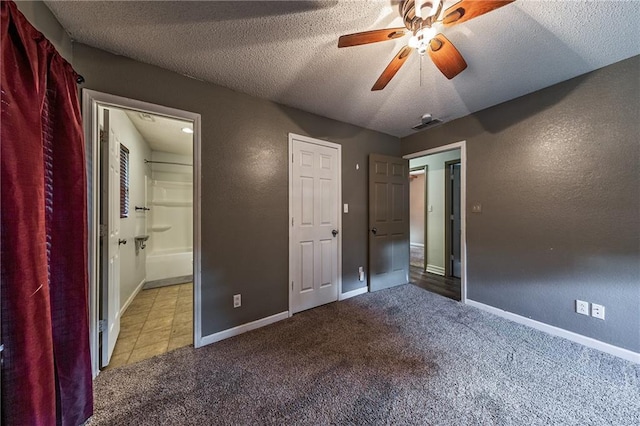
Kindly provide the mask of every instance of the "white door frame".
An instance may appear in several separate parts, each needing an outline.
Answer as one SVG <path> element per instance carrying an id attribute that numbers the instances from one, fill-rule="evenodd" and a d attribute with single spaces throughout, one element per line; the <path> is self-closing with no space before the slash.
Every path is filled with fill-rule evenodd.
<path id="1" fill-rule="evenodd" d="M 338 295 L 336 301 L 341 299 L 342 291 L 342 186 L 341 182 L 342 174 L 341 145 L 331 142 L 291 133 L 289 133 L 288 158 L 292 158 L 292 161 L 289 161 L 288 184 L 289 207 L 288 226 L 289 231 L 288 235 L 289 241 L 289 279 L 287 284 L 289 297 L 289 317 L 293 316 L 292 295 L 292 284 L 294 279 L 292 265 L 293 243 L 292 235 L 293 229 L 291 222 L 294 214 L 293 205 L 293 182 L 292 178 L 293 170 L 293 141 L 294 139 L 305 142 L 331 148 L 337 149 L 337 182 L 338 202 L 336 207 L 337 211 L 337 228 L 339 232 L 337 236 L 338 242 L 337 281 Z"/>
<path id="2" fill-rule="evenodd" d="M 467 304 L 467 259 L 466 236 L 466 184 L 467 164 L 466 141 L 461 141 L 450 144 L 422 151 L 402 156 L 406 159 L 412 159 L 416 158 L 453 150 L 460 149 L 461 177 L 461 263 L 461 302 Z"/>
<path id="3" fill-rule="evenodd" d="M 202 346 L 201 319 L 201 213 L 201 118 L 200 114 L 167 107 L 82 88 L 82 107 L 83 123 L 86 151 L 88 196 L 88 258 L 89 286 L 88 290 L 89 306 L 90 345 L 93 377 L 99 375 L 99 284 L 98 280 L 99 248 L 99 213 L 100 163 L 98 106 L 129 109 L 193 122 L 193 212 L 194 304 L 194 344 L 196 348 Z"/>

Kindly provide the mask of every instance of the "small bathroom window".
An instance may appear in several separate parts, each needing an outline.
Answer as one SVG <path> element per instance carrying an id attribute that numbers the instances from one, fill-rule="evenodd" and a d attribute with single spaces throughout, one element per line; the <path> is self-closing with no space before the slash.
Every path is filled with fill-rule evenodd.
<path id="1" fill-rule="evenodd" d="M 129 149 L 120 143 L 120 218 L 129 218 Z"/>

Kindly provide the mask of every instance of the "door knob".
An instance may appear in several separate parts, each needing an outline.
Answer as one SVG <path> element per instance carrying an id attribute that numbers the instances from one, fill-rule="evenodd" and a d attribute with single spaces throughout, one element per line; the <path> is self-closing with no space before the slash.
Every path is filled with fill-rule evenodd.
<path id="1" fill-rule="evenodd" d="M 118 245 L 120 245 L 125 244 L 126 246 L 127 240 L 125 239 L 119 239 L 118 241 Z"/>
<path id="2" fill-rule="evenodd" d="M 333 231 L 332 229 L 332 235 L 335 237 L 338 235 L 339 231 L 334 229 Z"/>
<path id="3" fill-rule="evenodd" d="M 374 235 L 377 234 L 377 228 L 375 227 L 374 226 L 371 230 L 371 231 Z"/>

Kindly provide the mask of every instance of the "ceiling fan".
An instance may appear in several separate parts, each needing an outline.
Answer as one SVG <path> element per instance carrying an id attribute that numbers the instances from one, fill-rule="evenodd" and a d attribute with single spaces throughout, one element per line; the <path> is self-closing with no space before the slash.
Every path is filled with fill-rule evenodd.
<path id="1" fill-rule="evenodd" d="M 405 0 L 401 8 L 401 14 L 403 18 L 405 27 L 392 28 L 368 31 L 340 36 L 338 44 L 338 48 L 355 46 L 396 39 L 411 33 L 412 35 L 408 42 L 394 57 L 375 83 L 371 90 L 375 91 L 383 89 L 395 75 L 408 58 L 415 48 L 421 56 L 426 52 L 439 70 L 449 79 L 454 78 L 467 67 L 465 60 L 457 49 L 442 33 L 438 33 L 433 24 L 440 24 L 447 27 L 462 23 L 508 4 L 515 0 L 462 0 L 442 12 L 444 0 Z"/>

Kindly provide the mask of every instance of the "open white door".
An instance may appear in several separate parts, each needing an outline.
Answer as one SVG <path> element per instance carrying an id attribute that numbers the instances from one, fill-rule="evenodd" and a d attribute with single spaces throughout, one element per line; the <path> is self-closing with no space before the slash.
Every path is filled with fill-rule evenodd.
<path id="1" fill-rule="evenodd" d="M 340 145 L 295 135 L 290 135 L 290 146 L 292 158 L 292 165 L 290 171 L 290 230 L 290 269 L 291 291 L 290 306 L 292 314 L 298 312 L 338 300 L 341 282 L 340 265 L 340 153 Z"/>
<path id="2" fill-rule="evenodd" d="M 105 108 L 103 112 L 103 130 L 101 134 L 101 160 L 100 164 L 101 176 L 100 206 L 101 240 L 100 248 L 101 250 L 100 309 L 101 352 L 100 367 L 108 366 L 120 329 L 120 297 L 119 293 L 120 283 L 120 269 L 119 246 L 121 242 L 120 238 L 120 153 L 119 144 L 109 124 L 109 111 Z"/>

